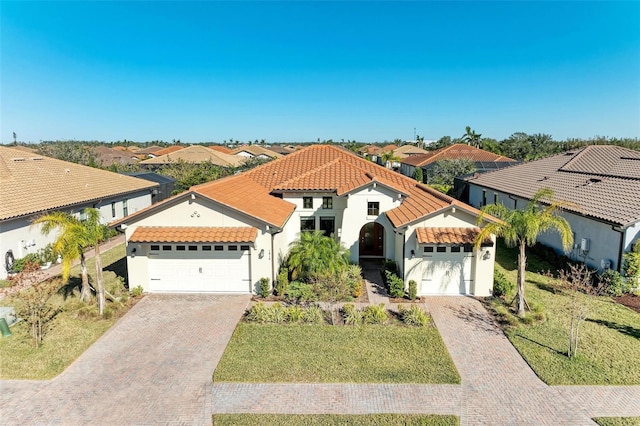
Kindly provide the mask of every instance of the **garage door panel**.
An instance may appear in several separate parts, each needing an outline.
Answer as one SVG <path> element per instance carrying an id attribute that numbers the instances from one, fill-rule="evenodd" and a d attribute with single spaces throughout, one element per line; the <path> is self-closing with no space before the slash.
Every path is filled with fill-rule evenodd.
<path id="1" fill-rule="evenodd" d="M 469 253 L 459 253 L 439 253 L 423 258 L 423 276 L 421 284 L 421 295 L 451 295 L 470 294 L 472 286 L 472 272 L 473 256 Z"/>

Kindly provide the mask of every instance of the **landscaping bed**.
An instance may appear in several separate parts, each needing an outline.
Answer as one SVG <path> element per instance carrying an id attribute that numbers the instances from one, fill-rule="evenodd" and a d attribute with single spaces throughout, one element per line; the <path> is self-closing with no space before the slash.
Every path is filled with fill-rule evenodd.
<path id="1" fill-rule="evenodd" d="M 321 414 L 298 415 L 290 414 L 217 414 L 212 416 L 212 425 L 219 425 L 252 426 L 257 424 L 265 426 L 273 425 L 306 426 L 342 425 L 359 426 L 413 425 L 428 426 L 454 426 L 459 424 L 458 417 L 450 415 L 421 415 L 387 414 L 345 415 Z"/>
<path id="2" fill-rule="evenodd" d="M 433 326 L 423 327 L 412 327 L 389 325 L 336 326 L 326 325 L 260 324 L 240 322 L 237 327 L 214 374 L 214 382 L 245 382 L 352 383 L 460 383 L 460 377 L 437 330 Z"/>

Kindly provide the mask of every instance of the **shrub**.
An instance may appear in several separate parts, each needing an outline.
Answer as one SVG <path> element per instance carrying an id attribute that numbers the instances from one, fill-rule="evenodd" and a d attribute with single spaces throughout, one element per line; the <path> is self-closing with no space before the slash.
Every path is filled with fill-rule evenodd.
<path id="1" fill-rule="evenodd" d="M 623 257 L 623 261 L 624 275 L 628 283 L 631 288 L 636 288 L 640 287 L 640 239 L 634 245 L 632 251 L 624 254 Z"/>
<path id="2" fill-rule="evenodd" d="M 404 308 L 401 304 L 399 307 L 399 312 L 402 320 L 406 325 L 419 327 L 423 327 L 428 325 L 430 319 L 428 315 L 418 306 L 414 304 L 408 309 Z"/>
<path id="3" fill-rule="evenodd" d="M 289 283 L 288 275 L 289 273 L 288 268 L 282 267 L 279 272 L 275 289 L 278 296 L 283 296 L 287 294 Z"/>
<path id="4" fill-rule="evenodd" d="M 501 297 L 506 296 L 512 293 L 515 288 L 515 284 L 509 280 L 507 278 L 500 270 L 494 269 L 494 273 L 493 294 L 494 297 Z"/>
<path id="5" fill-rule="evenodd" d="M 140 297 L 143 293 L 143 287 L 139 285 L 130 290 L 131 296 L 136 297 Z"/>
<path id="6" fill-rule="evenodd" d="M 331 302 L 348 301 L 352 299 L 352 289 L 349 282 L 349 273 L 347 269 L 343 269 L 336 273 L 332 274 L 323 274 L 312 279 L 312 289 L 318 300 Z"/>
<path id="7" fill-rule="evenodd" d="M 291 305 L 286 308 L 285 309 L 285 315 L 287 319 L 288 322 L 293 323 L 298 323 L 302 321 L 303 317 L 303 309 L 298 305 Z"/>
<path id="8" fill-rule="evenodd" d="M 307 324 L 322 324 L 324 321 L 324 312 L 319 306 L 315 305 L 306 308 L 303 310 L 302 321 Z"/>
<path id="9" fill-rule="evenodd" d="M 394 273 L 390 271 L 385 271 L 386 276 L 387 280 L 387 284 L 388 290 L 391 296 L 395 298 L 400 298 L 404 297 L 404 291 L 405 293 L 404 285 L 404 281 Z"/>
<path id="10" fill-rule="evenodd" d="M 358 325 L 363 323 L 363 313 L 356 308 L 353 304 L 345 304 L 342 309 L 344 321 L 346 325 Z"/>
<path id="11" fill-rule="evenodd" d="M 602 289 L 604 293 L 613 296 L 620 296 L 623 294 L 629 293 L 631 291 L 631 287 L 630 283 L 623 278 L 620 273 L 614 270 L 609 269 L 602 273 L 599 278 L 602 284 Z"/>
<path id="12" fill-rule="evenodd" d="M 41 256 L 37 253 L 28 253 L 25 257 L 15 260 L 13 264 L 13 272 L 18 273 L 22 272 L 28 264 L 33 264 L 39 266 L 41 262 Z"/>
<path id="13" fill-rule="evenodd" d="M 287 319 L 287 313 L 280 303 L 276 303 L 270 306 L 268 306 L 260 302 L 250 308 L 247 313 L 246 320 L 251 322 L 266 323 L 284 323 Z"/>
<path id="14" fill-rule="evenodd" d="M 364 280 L 362 276 L 362 271 L 360 265 L 349 265 L 347 268 L 347 275 L 348 283 L 351 288 L 351 293 L 354 298 L 359 298 L 362 294 L 364 284 Z"/>
<path id="15" fill-rule="evenodd" d="M 270 279 L 265 277 L 261 278 L 260 277 L 259 284 L 258 293 L 260 297 L 265 298 L 269 296 L 270 294 L 271 287 L 270 286 Z"/>
<path id="16" fill-rule="evenodd" d="M 414 280 L 410 280 L 408 284 L 408 295 L 410 300 L 415 300 L 417 297 L 417 282 Z"/>
<path id="17" fill-rule="evenodd" d="M 296 281 L 292 281 L 289 285 L 289 288 L 287 293 L 288 299 L 293 300 L 300 302 L 305 302 L 316 301 L 317 299 L 316 295 L 313 290 L 312 285 Z"/>
<path id="18" fill-rule="evenodd" d="M 363 315 L 364 323 L 369 324 L 383 324 L 387 322 L 388 316 L 385 307 L 383 303 L 377 305 L 370 305 L 366 307 L 363 311 Z"/>
<path id="19" fill-rule="evenodd" d="M 389 271 L 395 274 L 399 273 L 398 272 L 398 265 L 396 261 L 388 259 L 385 259 L 383 266 L 384 271 Z"/>

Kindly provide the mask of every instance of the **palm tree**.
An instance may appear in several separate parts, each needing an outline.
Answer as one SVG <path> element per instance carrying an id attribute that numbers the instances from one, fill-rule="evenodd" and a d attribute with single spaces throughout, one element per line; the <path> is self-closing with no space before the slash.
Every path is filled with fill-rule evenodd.
<path id="1" fill-rule="evenodd" d="M 511 210 L 500 204 L 491 204 L 483 207 L 477 221 L 478 224 L 482 223 L 485 217 L 489 215 L 496 217 L 499 221 L 489 223 L 482 228 L 475 241 L 475 248 L 478 249 L 483 241 L 493 235 L 504 238 L 506 244 L 510 247 L 519 246 L 517 282 L 517 301 L 518 315 L 522 317 L 525 311 L 525 287 L 526 247 L 534 245 L 539 234 L 551 230 L 559 232 L 564 250 L 568 251 L 573 243 L 573 236 L 571 228 L 566 219 L 559 215 L 562 207 L 569 204 L 554 200 L 554 192 L 548 188 L 541 188 L 523 210 Z M 547 199 L 546 206 L 542 206 L 541 200 Z"/>
<path id="2" fill-rule="evenodd" d="M 481 137 L 483 135 L 475 133 L 475 130 L 472 130 L 470 126 L 466 126 L 465 131 L 466 129 L 466 132 L 464 136 L 463 134 L 462 140 L 468 144 L 468 145 L 473 146 L 477 148 L 479 148 Z"/>
<path id="3" fill-rule="evenodd" d="M 298 240 L 294 241 L 290 244 L 290 250 L 287 261 L 287 266 L 291 274 L 292 280 L 300 280 L 305 281 L 323 274 L 333 274 L 337 272 L 349 263 L 348 258 L 348 252 L 333 238 L 325 236 L 323 232 L 318 230 L 311 232 L 305 231 L 301 232 Z"/>
<path id="4" fill-rule="evenodd" d="M 388 168 L 392 168 L 393 166 L 393 162 L 401 161 L 399 157 L 395 155 L 393 150 L 389 150 L 391 151 L 386 151 L 381 154 L 381 158 L 384 166 Z"/>
<path id="5" fill-rule="evenodd" d="M 100 223 L 100 215 L 98 210 L 93 208 L 86 208 L 84 212 L 87 219 L 81 220 L 65 212 L 56 211 L 35 219 L 32 224 L 42 224 L 41 231 L 45 236 L 55 229 L 59 230 L 59 236 L 53 244 L 53 250 L 61 255 L 63 260 L 62 264 L 63 280 L 68 281 L 72 261 L 78 258 L 80 259 L 81 277 L 82 283 L 80 299 L 86 302 L 90 300 L 90 290 L 86 263 L 85 250 L 93 245 L 95 253 L 96 281 L 96 289 L 98 300 L 99 314 L 103 314 L 105 298 L 100 250 L 100 244 L 105 238 L 104 230 Z"/>

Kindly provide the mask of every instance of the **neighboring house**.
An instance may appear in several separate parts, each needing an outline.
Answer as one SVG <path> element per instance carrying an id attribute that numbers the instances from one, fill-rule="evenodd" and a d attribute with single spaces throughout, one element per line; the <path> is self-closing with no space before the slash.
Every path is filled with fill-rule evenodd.
<path id="1" fill-rule="evenodd" d="M 122 173 L 126 175 L 157 183 L 160 186 L 152 191 L 152 204 L 154 204 L 170 197 L 175 189 L 175 185 L 176 179 L 171 177 L 152 172 L 133 172 L 129 173 Z"/>
<path id="2" fill-rule="evenodd" d="M 272 150 L 256 145 L 251 145 L 249 146 L 243 146 L 233 150 L 231 154 L 239 156 L 246 158 L 254 158 L 264 160 L 269 160 L 282 157 L 282 155 Z"/>
<path id="3" fill-rule="evenodd" d="M 431 152 L 426 150 L 419 147 L 407 144 L 401 146 L 394 150 L 394 155 L 403 160 L 403 159 L 417 155 L 423 155 L 428 154 Z"/>
<path id="4" fill-rule="evenodd" d="M 549 188 L 554 191 L 556 199 L 571 203 L 562 213 L 572 227 L 575 243 L 569 255 L 572 259 L 583 261 L 589 266 L 595 268 L 620 270 L 622 254 L 631 249 L 634 242 L 640 238 L 640 152 L 614 146 L 594 145 L 542 159 L 499 170 L 468 177 L 470 203 L 478 208 L 490 203 L 500 203 L 510 208 L 522 208 L 540 188 Z M 553 248 L 559 253 L 563 252 L 557 233 L 550 233 L 539 236 L 538 241 Z"/>
<path id="5" fill-rule="evenodd" d="M 207 148 L 211 149 L 215 151 L 221 152 L 227 154 L 231 154 L 232 150 L 232 149 L 225 147 L 227 146 L 219 145 L 207 145 Z"/>
<path id="6" fill-rule="evenodd" d="M 151 147 L 142 148 L 138 148 L 136 147 L 134 151 L 133 149 L 133 154 L 137 159 L 144 160 L 144 159 L 152 157 L 154 153 L 155 153 L 164 149 L 163 147 L 159 146 L 149 146 Z M 127 149 L 131 150 L 131 146 Z"/>
<path id="7" fill-rule="evenodd" d="M 0 248 L 2 263 L 0 269 L 0 279 L 7 277 L 7 260 L 21 258 L 30 253 L 38 252 L 55 239 L 56 235 L 42 236 L 39 226 L 31 227 L 31 221 L 39 215 L 58 210 L 80 215 L 86 206 L 99 209 L 103 223 L 118 219 L 151 205 L 152 192 L 158 188 L 157 184 L 143 180 L 81 165 L 5 147 L 0 147 Z"/>
<path id="8" fill-rule="evenodd" d="M 159 150 L 155 150 L 155 151 L 148 154 L 149 159 L 150 158 L 155 158 L 163 155 L 172 153 L 180 150 L 186 147 L 185 145 L 173 145 Z"/>
<path id="9" fill-rule="evenodd" d="M 423 171 L 424 182 L 429 183 L 436 162 L 443 160 L 447 160 L 466 159 L 474 162 L 477 170 L 493 170 L 517 164 L 517 161 L 500 155 L 464 144 L 455 144 L 433 151 L 427 151 L 427 154 L 410 156 L 400 160 L 400 173 L 406 176 L 413 177 L 417 167 L 421 167 Z"/>
<path id="10" fill-rule="evenodd" d="M 201 145 L 193 145 L 174 152 L 157 157 L 148 159 L 140 162 L 140 166 L 151 169 L 164 165 L 181 161 L 197 164 L 208 162 L 214 165 L 225 167 L 235 167 L 239 166 L 244 162 L 244 158 L 210 149 Z"/>
<path id="11" fill-rule="evenodd" d="M 267 147 L 266 148 L 281 155 L 286 155 L 290 154 L 296 150 L 292 149 L 285 146 L 277 145 L 272 145 Z"/>
<path id="12" fill-rule="evenodd" d="M 302 231 L 320 230 L 336 239 L 349 250 L 351 262 L 357 263 L 363 259 L 391 259 L 397 261 L 403 281 L 416 280 L 420 294 L 468 294 L 487 297 L 492 290 L 495 253 L 493 241 L 485 241 L 477 251 L 472 248 L 479 229 L 476 225 L 478 210 L 406 177 L 357 156 L 337 146 L 314 145 L 245 172 L 200 185 L 134 215 L 111 223 L 126 233 L 129 282 L 131 286 L 142 286 L 146 292 L 255 292 L 260 279 L 264 277 L 274 280 L 291 244 Z"/>
<path id="13" fill-rule="evenodd" d="M 132 156 L 129 152 L 103 146 L 95 146 L 90 148 L 96 154 L 96 163 L 102 167 L 108 167 L 114 165 L 126 165 L 138 163 L 138 160 Z"/>

